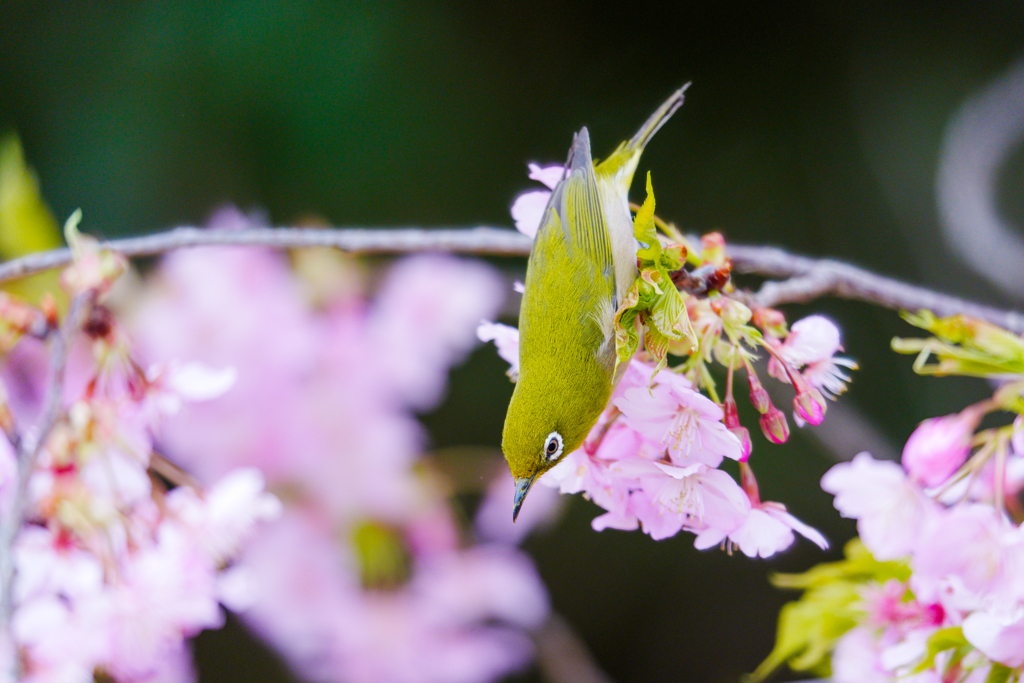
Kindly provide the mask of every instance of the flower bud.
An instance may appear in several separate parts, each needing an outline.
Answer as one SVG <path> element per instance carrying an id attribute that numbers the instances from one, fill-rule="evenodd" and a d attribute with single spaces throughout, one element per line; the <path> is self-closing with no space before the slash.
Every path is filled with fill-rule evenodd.
<path id="1" fill-rule="evenodd" d="M 752 444 L 748 430 L 742 426 L 737 426 L 735 427 L 729 427 L 729 431 L 737 437 L 741 443 L 741 456 L 739 460 L 742 464 L 748 460 L 752 450 Z"/>
<path id="2" fill-rule="evenodd" d="M 751 309 L 741 302 L 731 299 L 727 299 L 721 309 L 719 314 L 725 322 L 734 325 L 745 325 L 750 321 L 752 314 Z"/>
<path id="3" fill-rule="evenodd" d="M 772 405 L 768 393 L 760 382 L 757 376 L 752 372 L 748 372 L 747 378 L 750 389 L 750 401 L 760 414 L 766 414 Z"/>
<path id="4" fill-rule="evenodd" d="M 723 422 L 726 427 L 730 429 L 740 426 L 736 401 L 731 396 L 727 396 L 723 404 L 723 414 L 724 412 Z"/>
<path id="5" fill-rule="evenodd" d="M 771 441 L 776 444 L 780 444 L 786 442 L 789 435 L 788 423 L 785 414 L 770 404 L 768 411 L 760 418 L 759 422 L 764 435 Z"/>
<path id="6" fill-rule="evenodd" d="M 741 461 L 740 466 L 740 476 L 741 486 L 753 505 L 756 506 L 760 504 L 759 489 L 758 485 L 752 469 L 746 462 Z"/>
<path id="7" fill-rule="evenodd" d="M 971 438 L 980 418 L 975 412 L 968 409 L 963 412 L 926 420 L 919 425 L 906 442 L 902 457 L 902 464 L 910 477 L 927 487 L 940 485 L 950 477 L 966 461 L 971 449 Z"/>
<path id="8" fill-rule="evenodd" d="M 813 387 L 809 387 L 804 391 L 798 392 L 794 399 L 794 408 L 798 416 L 809 424 L 818 425 L 823 421 L 826 408 L 825 400 L 820 391 Z"/>
<path id="9" fill-rule="evenodd" d="M 756 308 L 753 312 L 752 323 L 763 330 L 770 329 L 782 333 L 786 322 L 784 315 L 778 310 L 769 308 Z"/>
<path id="10" fill-rule="evenodd" d="M 715 232 L 706 234 L 701 237 L 702 248 L 701 257 L 704 261 L 712 263 L 716 266 L 722 265 L 725 260 L 725 241 L 721 233 Z"/>

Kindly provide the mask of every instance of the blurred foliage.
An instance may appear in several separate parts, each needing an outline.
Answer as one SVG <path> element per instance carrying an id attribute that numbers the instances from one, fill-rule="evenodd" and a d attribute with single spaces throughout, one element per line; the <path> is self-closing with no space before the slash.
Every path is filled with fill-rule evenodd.
<path id="1" fill-rule="evenodd" d="M 34 252 L 56 248 L 62 245 L 61 233 L 56 220 L 45 203 L 41 194 L 37 177 L 26 164 L 21 144 L 16 135 L 9 134 L 0 139 L 0 258 L 8 259 Z M 37 305 L 43 293 L 49 290 L 62 304 L 64 297 L 58 285 L 58 271 L 51 271 L 5 284 L 4 290 Z"/>
<path id="2" fill-rule="evenodd" d="M 863 615 L 861 589 L 866 585 L 883 583 L 891 579 L 906 581 L 910 575 L 909 566 L 899 562 L 880 562 L 872 556 L 859 539 L 853 539 L 845 545 L 843 561 L 820 564 L 801 574 L 779 574 L 772 577 L 772 583 L 781 588 L 798 589 L 805 591 L 799 600 L 785 604 L 780 612 L 775 647 L 749 678 L 750 683 L 760 683 L 785 662 L 794 671 L 810 671 L 820 676 L 830 676 L 830 654 L 837 640 L 857 624 Z"/>
<path id="3" fill-rule="evenodd" d="M 723 231 L 728 241 L 777 244 L 810 255 L 838 256 L 873 270 L 992 303 L 1009 304 L 963 266 L 940 239 L 933 190 L 936 161 L 944 125 L 957 106 L 1024 52 L 1024 5 L 1006 0 L 970 4 L 942 2 L 645 3 L 633 6 L 553 0 L 437 3 L 420 0 L 285 3 L 280 0 L 160 0 L 75 3 L 8 0 L 0 4 L 0 131 L 17 130 L 55 216 L 83 207 L 86 232 L 112 237 L 201 222 L 224 201 L 264 210 L 276 225 L 295 223 L 314 215 L 335 225 L 510 225 L 507 208 L 526 181 L 525 162 L 563 160 L 574 131 L 587 124 L 598 157 L 608 153 L 672 90 L 692 80 L 686 103 L 645 153 L 640 175 L 652 168 L 658 179 L 658 214 L 689 232 Z M 766 580 L 770 571 L 799 571 L 837 555 L 854 524 L 839 518 L 817 482 L 836 457 L 851 457 L 858 443 L 839 453 L 825 452 L 813 435 L 831 427 L 828 417 L 822 426 L 799 431 L 779 448 L 755 435 L 753 461 L 763 493 L 827 535 L 835 548 L 825 555 L 805 542 L 772 563 L 695 550 L 685 536 L 655 543 L 641 534 L 589 530 L 597 508 L 577 497 L 559 526 L 527 542 L 551 591 L 554 606 L 571 622 L 615 681 L 728 681 L 754 669 L 772 648 L 776 616 L 785 599 Z M 887 343 L 913 330 L 890 311 L 832 300 L 786 310 L 793 320 L 819 310 L 841 325 L 846 352 L 861 365 L 843 402 L 858 407 L 893 445 L 902 443 L 919 420 L 958 409 L 991 393 L 982 381 L 963 378 L 928 384 Z M 485 348 L 454 373 L 448 402 L 423 419 L 436 447 L 466 445 L 496 448 L 511 386 L 493 349 Z M 196 642 L 202 680 L 286 681 L 285 669 L 231 620 L 225 631 L 205 633 Z M 1002 177 L 998 201 L 1009 219 L 1024 225 L 1024 155 L 1015 155 Z M 515 277 L 523 275 L 521 259 L 492 260 Z"/>

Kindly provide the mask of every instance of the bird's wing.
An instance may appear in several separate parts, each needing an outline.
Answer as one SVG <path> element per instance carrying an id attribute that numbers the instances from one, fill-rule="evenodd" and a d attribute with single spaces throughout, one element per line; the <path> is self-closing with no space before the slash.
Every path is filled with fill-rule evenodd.
<path id="1" fill-rule="evenodd" d="M 603 363 L 607 352 L 607 340 L 611 338 L 611 315 L 614 311 L 615 273 L 612 246 L 593 166 L 587 130 L 583 128 L 575 138 L 571 153 L 570 173 L 554 190 L 535 239 L 528 266 L 526 286 L 521 314 L 521 335 L 530 336 L 542 334 L 551 325 L 569 325 L 557 336 L 561 343 L 600 354 Z M 549 344 L 535 344 L 531 348 L 541 347 L 556 352 Z M 521 354 L 527 345 L 521 343 Z"/>
<path id="2" fill-rule="evenodd" d="M 568 177 L 553 192 L 552 204 L 559 212 L 562 226 L 574 248 L 582 251 L 600 270 L 612 273 L 612 250 L 605 213 L 603 209 L 591 154 L 588 130 L 584 127 L 575 137 L 570 153 L 570 171 Z"/>

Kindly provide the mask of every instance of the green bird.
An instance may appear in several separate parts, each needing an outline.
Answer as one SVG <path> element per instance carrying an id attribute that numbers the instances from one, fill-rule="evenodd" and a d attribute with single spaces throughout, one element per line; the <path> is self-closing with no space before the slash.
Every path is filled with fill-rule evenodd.
<path id="1" fill-rule="evenodd" d="M 591 153 L 589 135 L 585 126 L 575 136 L 570 150 L 566 176 L 554 189 L 531 248 L 519 318 L 520 344 L 519 375 L 504 423 L 502 448 L 515 481 L 514 522 L 535 479 L 558 463 L 564 456 L 580 447 L 603 411 L 622 372 L 617 373 L 613 316 L 637 277 L 636 244 L 628 201 L 628 190 L 645 145 L 682 103 L 687 84 L 669 97 L 630 140 L 623 142 L 613 154 L 595 167 Z"/>

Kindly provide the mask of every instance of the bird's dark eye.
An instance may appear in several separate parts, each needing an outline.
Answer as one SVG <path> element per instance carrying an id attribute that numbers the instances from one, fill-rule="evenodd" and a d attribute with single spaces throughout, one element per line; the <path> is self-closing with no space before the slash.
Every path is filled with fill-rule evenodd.
<path id="1" fill-rule="evenodd" d="M 544 455 L 549 462 L 557 459 L 561 456 L 563 448 L 563 441 L 561 435 L 557 432 L 552 432 L 547 436 L 545 443 Z"/>

